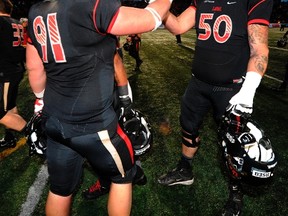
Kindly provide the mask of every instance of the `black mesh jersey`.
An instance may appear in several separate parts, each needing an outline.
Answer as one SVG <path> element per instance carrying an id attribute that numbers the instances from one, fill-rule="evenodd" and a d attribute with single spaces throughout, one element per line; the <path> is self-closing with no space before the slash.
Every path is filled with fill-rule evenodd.
<path id="1" fill-rule="evenodd" d="M 0 81 L 9 81 L 17 76 L 22 76 L 25 70 L 24 66 L 25 56 L 25 49 L 22 45 L 23 33 L 23 27 L 18 20 L 15 19 L 8 16 L 0 16 Z"/>
<path id="2" fill-rule="evenodd" d="M 196 24 L 195 24 L 197 36 L 194 59 L 192 69 L 192 73 L 199 79 L 208 83 L 219 85 L 233 82 L 246 74 L 250 51 L 248 41 L 247 25 L 254 23 L 264 25 L 269 25 L 269 19 L 272 11 L 273 1 L 271 0 L 198 0 L 193 0 L 190 6 L 196 8 Z"/>
<path id="3" fill-rule="evenodd" d="M 43 61 L 47 76 L 47 81 L 44 98 L 44 113 L 54 116 L 64 122 L 70 123 L 85 124 L 78 128 L 86 132 L 85 123 L 95 123 L 94 128 L 94 132 L 107 126 L 115 117 L 111 106 L 114 81 L 114 74 L 113 57 L 116 50 L 116 38 L 108 33 L 113 24 L 119 8 L 122 3 L 118 0 L 59 0 L 57 1 L 46 1 L 33 5 L 29 11 L 28 22 L 28 33 L 29 37 L 28 42 L 34 45 Z"/>

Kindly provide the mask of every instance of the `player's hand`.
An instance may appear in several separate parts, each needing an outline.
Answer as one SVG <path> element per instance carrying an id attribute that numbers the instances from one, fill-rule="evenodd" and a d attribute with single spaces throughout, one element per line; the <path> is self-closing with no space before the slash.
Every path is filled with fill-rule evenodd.
<path id="1" fill-rule="evenodd" d="M 227 106 L 226 110 L 230 110 L 230 109 L 234 110 L 235 113 L 242 114 L 242 113 L 251 114 L 253 111 L 253 100 L 254 94 L 253 97 L 251 97 L 246 96 L 246 98 L 242 93 L 241 95 L 241 91 L 235 95 L 230 99 L 229 103 L 231 103 Z"/>
<path id="2" fill-rule="evenodd" d="M 253 102 L 257 87 L 258 87 L 261 81 L 262 77 L 259 73 L 255 72 L 247 72 L 245 79 L 241 88 L 239 92 L 232 97 L 229 102 L 230 104 L 227 108 L 226 110 L 232 109 L 236 112 L 234 113 L 243 114 L 241 113 L 247 114 L 251 114 L 253 111 Z"/>
<path id="3" fill-rule="evenodd" d="M 247 121 L 251 116 L 251 114 L 237 109 L 237 105 L 235 105 L 229 104 L 226 109 L 225 115 L 223 117 L 224 121 L 228 123 L 226 124 L 229 125 L 229 131 L 233 134 L 239 134 L 243 132 L 243 129 Z"/>
<path id="4" fill-rule="evenodd" d="M 135 113 L 135 111 L 133 109 L 133 104 L 130 98 L 131 97 L 126 97 L 124 98 L 120 98 L 120 107 L 121 111 L 120 114 L 120 118 L 122 117 L 126 117 L 124 118 L 129 119 L 133 117 Z"/>
<path id="5" fill-rule="evenodd" d="M 34 113 L 39 113 L 37 112 L 42 111 L 44 104 L 44 102 L 42 98 L 36 98 L 34 105 Z"/>

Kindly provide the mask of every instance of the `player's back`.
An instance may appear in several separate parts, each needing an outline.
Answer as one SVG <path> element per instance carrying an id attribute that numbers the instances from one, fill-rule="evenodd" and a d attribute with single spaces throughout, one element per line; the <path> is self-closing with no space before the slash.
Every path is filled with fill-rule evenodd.
<path id="1" fill-rule="evenodd" d="M 23 28 L 19 21 L 8 16 L 0 16 L 0 38 L 1 36 L 0 45 L 0 77 L 1 79 L 5 78 L 14 74 L 21 73 L 24 71 L 23 63 L 25 59 L 25 49 L 22 45 L 22 40 L 21 36 Z"/>
<path id="2" fill-rule="evenodd" d="M 113 119 L 113 115 L 109 115 L 111 110 L 112 99 L 114 84 L 114 74 L 113 59 L 116 48 L 116 38 L 106 33 L 109 26 L 120 5 L 118 1 L 102 1 L 91 0 L 87 1 L 72 0 L 70 1 L 59 0 L 57 1 L 46 1 L 36 4 L 31 7 L 28 18 L 28 28 L 29 38 L 28 42 L 34 45 L 43 61 L 47 76 L 47 80 L 44 99 L 45 101 L 44 112 L 53 115 L 62 120 L 68 122 L 76 122 L 80 123 L 89 122 L 102 122 L 103 118 L 106 125 Z"/>

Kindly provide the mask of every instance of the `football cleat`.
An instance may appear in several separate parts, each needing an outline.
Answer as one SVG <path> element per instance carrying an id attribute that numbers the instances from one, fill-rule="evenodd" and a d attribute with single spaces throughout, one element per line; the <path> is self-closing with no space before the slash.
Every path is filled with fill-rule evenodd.
<path id="1" fill-rule="evenodd" d="M 166 174 L 163 175 L 158 178 L 158 183 L 164 185 L 168 186 L 179 185 L 189 185 L 193 184 L 194 180 L 194 176 L 193 175 L 192 170 L 189 164 L 184 162 L 181 160 L 180 160 L 176 168 Z"/>

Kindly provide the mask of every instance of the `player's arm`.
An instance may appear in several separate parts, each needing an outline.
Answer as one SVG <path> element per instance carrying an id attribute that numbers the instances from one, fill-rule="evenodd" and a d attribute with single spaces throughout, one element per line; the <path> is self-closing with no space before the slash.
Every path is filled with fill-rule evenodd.
<path id="1" fill-rule="evenodd" d="M 253 104 L 254 96 L 263 76 L 267 70 L 269 50 L 268 45 L 268 26 L 257 24 L 249 24 L 248 27 L 248 38 L 250 49 L 250 58 L 248 64 L 247 71 L 244 82 L 239 92 L 231 98 L 229 102 L 232 106 L 231 106 L 236 112 L 241 113 L 246 113 L 251 114 L 253 109 Z"/>
<path id="2" fill-rule="evenodd" d="M 116 35 L 124 35 L 138 33 L 142 33 L 154 30 L 158 28 L 161 25 L 162 21 L 170 7 L 172 1 L 168 0 L 156 0 L 148 5 L 146 8 L 142 9 L 138 8 L 121 6 L 119 9 L 118 14 L 113 25 L 109 31 L 109 33 Z"/>
<path id="3" fill-rule="evenodd" d="M 247 71 L 252 71 L 260 74 L 262 78 L 265 73 L 267 68 L 268 62 L 269 49 L 268 46 L 268 30 L 269 32 L 268 26 L 257 24 L 252 24 L 248 26 L 248 38 L 250 49 L 250 59 L 249 59 Z"/>
<path id="4" fill-rule="evenodd" d="M 26 51 L 26 66 L 28 73 L 28 77 L 31 88 L 34 93 L 36 97 L 36 100 L 34 106 L 34 112 L 36 113 L 42 110 L 44 105 L 43 100 L 46 82 L 46 72 L 44 68 L 43 63 L 35 47 L 27 42 Z"/>
<path id="5" fill-rule="evenodd" d="M 128 84 L 128 81 L 126 71 L 124 65 L 120 56 L 116 51 L 116 53 L 114 57 L 114 65 L 115 75 L 115 79 L 118 87 L 119 86 L 124 86 Z"/>
<path id="6" fill-rule="evenodd" d="M 28 77 L 32 90 L 34 93 L 38 93 L 42 92 L 45 88 L 46 82 L 46 73 L 44 68 L 43 63 L 35 47 L 32 45 L 28 43 L 26 49 L 26 65 L 28 73 Z"/>
<path id="7" fill-rule="evenodd" d="M 166 17 L 163 21 L 163 22 L 165 26 L 171 33 L 175 35 L 182 34 L 188 31 L 193 27 L 195 26 L 195 15 L 196 9 L 193 7 L 188 7 L 187 9 L 178 16 L 177 17 L 170 12 L 168 12 Z"/>
<path id="8" fill-rule="evenodd" d="M 115 79 L 117 84 L 117 88 L 121 110 L 121 112 L 120 116 L 124 116 L 123 115 L 127 117 L 134 114 L 132 104 L 133 97 L 132 95 L 132 91 L 128 81 L 126 71 L 123 63 L 121 58 L 117 52 L 114 56 L 114 63 Z"/>

